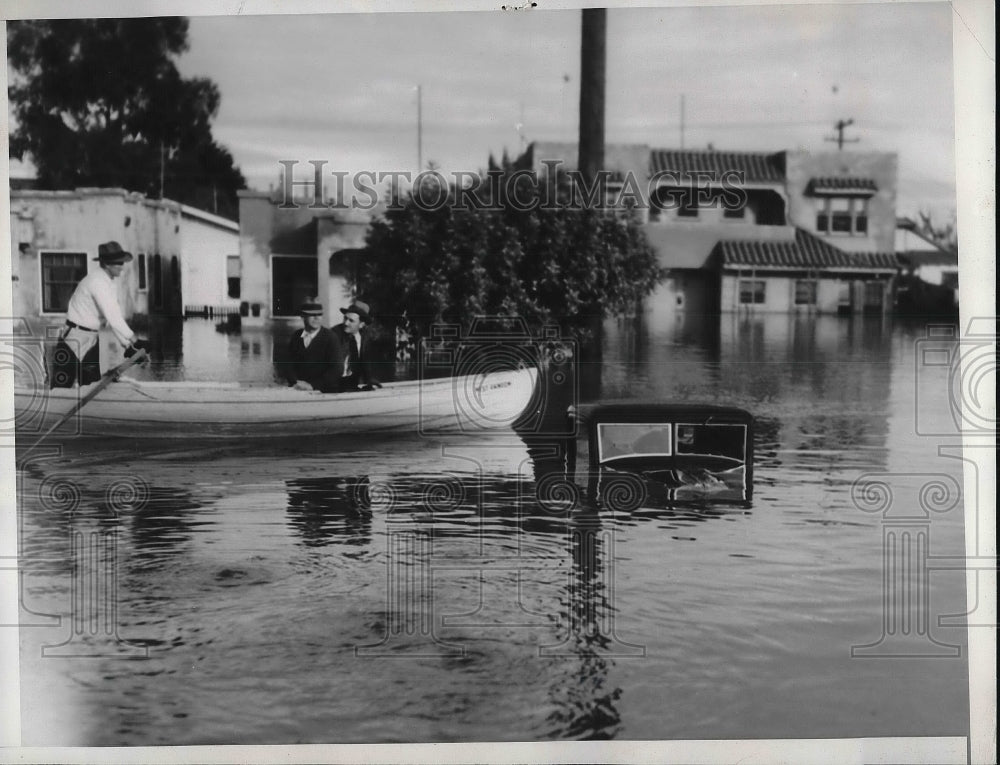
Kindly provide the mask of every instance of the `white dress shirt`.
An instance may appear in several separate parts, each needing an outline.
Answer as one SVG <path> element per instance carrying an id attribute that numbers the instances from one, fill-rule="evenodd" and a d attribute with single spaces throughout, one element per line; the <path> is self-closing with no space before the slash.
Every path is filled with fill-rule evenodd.
<path id="1" fill-rule="evenodd" d="M 69 302 L 66 314 L 67 320 L 86 328 L 96 330 L 106 323 L 123 346 L 130 345 L 135 336 L 123 317 L 117 298 L 117 291 L 113 280 L 103 268 L 98 268 L 86 276 L 76 288 Z"/>
<path id="2" fill-rule="evenodd" d="M 358 358 L 360 361 L 361 339 L 360 332 L 359 334 L 349 335 L 349 341 L 355 344 L 358 354 Z M 345 356 L 342 377 L 348 377 L 351 373 L 350 364 L 351 358 L 349 353 Z"/>
<path id="3" fill-rule="evenodd" d="M 308 348 L 309 345 L 318 333 L 320 328 L 318 327 L 310 331 L 305 329 L 304 329 L 301 336 L 301 339 L 304 347 Z"/>

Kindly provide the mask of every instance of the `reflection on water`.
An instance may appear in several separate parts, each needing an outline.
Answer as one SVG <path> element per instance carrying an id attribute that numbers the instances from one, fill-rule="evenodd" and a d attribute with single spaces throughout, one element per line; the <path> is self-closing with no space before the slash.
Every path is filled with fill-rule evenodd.
<path id="1" fill-rule="evenodd" d="M 858 508 L 850 492 L 859 475 L 892 470 L 895 501 L 915 504 L 927 473 L 962 473 L 914 433 L 914 332 L 879 320 L 778 318 L 607 322 L 600 349 L 583 354 L 578 388 L 587 397 L 649 398 L 739 406 L 756 414 L 753 505 L 665 497 L 626 511 L 599 503 L 589 482 L 576 483 L 558 414 L 573 399 L 572 386 L 552 386 L 549 408 L 530 431 L 436 441 L 415 436 L 330 438 L 183 447 L 130 441 L 65 444 L 63 454 L 25 464 L 18 478 L 23 585 L 22 676 L 25 743 L 147 744 L 804 737 L 964 734 L 966 660 L 852 660 L 851 646 L 875 642 L 883 627 L 883 517 Z M 204 379 L 269 380 L 277 338 L 265 332 L 218 333 L 209 321 L 188 320 L 143 374 Z M 114 541 L 117 579 L 96 604 L 73 600 L 73 586 L 101 582 L 109 557 L 74 553 L 81 533 Z M 930 579 L 929 606 L 936 615 L 965 609 L 962 572 L 935 571 Z M 936 556 L 963 553 L 961 510 L 934 514 L 929 544 Z M 71 628 L 79 603 L 114 621 L 112 632 Z M 67 644 L 99 655 L 41 659 L 43 649 Z M 963 645 L 965 631 L 931 622 L 938 642 Z"/>
<path id="2" fill-rule="evenodd" d="M 289 524 L 293 531 L 301 536 L 304 544 L 308 546 L 319 547 L 334 543 L 349 545 L 364 545 L 371 541 L 371 515 L 370 484 L 368 476 L 296 479 L 287 482 L 288 498 L 287 512 Z"/>

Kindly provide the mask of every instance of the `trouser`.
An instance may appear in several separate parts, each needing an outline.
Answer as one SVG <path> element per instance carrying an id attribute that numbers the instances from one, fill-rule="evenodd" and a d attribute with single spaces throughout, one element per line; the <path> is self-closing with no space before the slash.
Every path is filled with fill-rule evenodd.
<path id="1" fill-rule="evenodd" d="M 82 386 L 95 382 L 101 378 L 99 341 L 94 332 L 92 337 L 88 337 L 78 330 L 70 329 L 62 335 L 56 346 L 53 357 L 52 374 L 50 379 L 52 388 L 71 388 L 77 383 Z M 84 352 L 82 360 L 76 355 L 80 351 Z"/>

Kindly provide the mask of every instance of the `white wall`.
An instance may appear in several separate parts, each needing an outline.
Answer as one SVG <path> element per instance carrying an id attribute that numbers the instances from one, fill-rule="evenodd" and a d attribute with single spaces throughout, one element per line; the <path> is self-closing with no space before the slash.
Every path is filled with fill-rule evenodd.
<path id="1" fill-rule="evenodd" d="M 957 274 L 958 270 L 957 266 L 933 264 L 919 266 L 915 271 L 915 275 L 924 282 L 935 285 L 943 285 L 943 274 Z"/>
<path id="2" fill-rule="evenodd" d="M 239 231 L 228 230 L 184 214 L 181 235 L 182 259 L 182 287 L 184 304 L 191 306 L 239 306 L 240 300 L 228 297 L 226 259 L 228 255 L 239 256 Z"/>

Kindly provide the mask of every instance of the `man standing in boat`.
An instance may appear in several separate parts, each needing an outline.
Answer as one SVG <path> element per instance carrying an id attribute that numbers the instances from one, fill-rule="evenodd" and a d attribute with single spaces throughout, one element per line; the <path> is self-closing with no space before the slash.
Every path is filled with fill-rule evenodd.
<path id="1" fill-rule="evenodd" d="M 303 321 L 303 328 L 295 333 L 289 343 L 289 361 L 286 367 L 286 375 L 291 385 L 297 389 L 307 391 L 314 390 L 326 393 L 339 391 L 342 362 L 338 365 L 338 350 L 340 343 L 332 331 L 322 326 L 323 306 L 315 301 L 309 301 L 302 305 L 300 311 Z"/>
<path id="2" fill-rule="evenodd" d="M 369 305 L 359 300 L 354 300 L 348 307 L 339 309 L 344 316 L 344 322 L 330 330 L 336 340 L 337 350 L 335 363 L 339 371 L 339 391 L 368 390 L 382 386 L 375 378 L 372 371 L 373 363 L 370 353 L 369 340 L 364 330 L 371 318 Z"/>
<path id="3" fill-rule="evenodd" d="M 99 330 L 105 323 L 124 347 L 126 359 L 147 346 L 145 341 L 138 339 L 125 320 L 119 305 L 114 280 L 120 276 L 127 262 L 133 259 L 131 253 L 124 251 L 116 241 L 99 244 L 97 261 L 101 267 L 89 273 L 77 286 L 71 297 L 67 308 L 65 328 L 61 334 L 54 353 L 51 388 L 71 388 L 77 383 L 83 387 L 101 379 Z"/>

